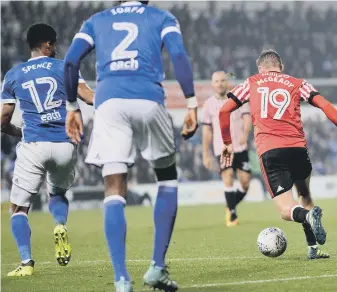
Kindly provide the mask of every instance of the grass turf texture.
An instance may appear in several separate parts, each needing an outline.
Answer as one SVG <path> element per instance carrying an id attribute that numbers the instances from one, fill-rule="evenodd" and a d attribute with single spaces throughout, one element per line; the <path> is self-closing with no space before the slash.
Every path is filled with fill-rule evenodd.
<path id="1" fill-rule="evenodd" d="M 169 269 L 172 279 L 177 280 L 181 291 L 189 292 L 196 291 L 275 291 L 337 291 L 337 273 L 336 269 L 337 247 L 337 229 L 336 200 L 318 201 L 324 212 L 323 222 L 328 233 L 327 242 L 323 248 L 332 255 L 330 259 L 308 261 L 306 257 L 307 250 L 302 226 L 297 223 L 281 221 L 271 201 L 260 203 L 244 203 L 239 208 L 240 226 L 229 229 L 224 226 L 224 206 L 211 206 L 179 207 L 175 230 L 168 254 Z M 16 247 L 11 235 L 9 223 L 10 215 L 6 212 L 2 212 L 2 257 L 1 271 L 3 292 L 20 292 L 87 291 L 93 292 L 114 291 L 112 270 L 103 232 L 103 210 L 70 212 L 68 225 L 70 242 L 73 248 L 72 259 L 67 267 L 59 267 L 54 257 L 53 232 L 54 225 L 51 216 L 47 213 L 31 213 L 29 217 L 32 230 L 32 244 L 33 256 L 36 263 L 35 273 L 32 277 L 12 278 L 5 277 L 7 273 L 18 265 L 19 261 Z M 152 220 L 152 208 L 127 208 L 128 229 L 127 246 L 128 267 L 135 284 L 135 291 L 150 291 L 143 285 L 142 277 L 149 265 L 152 254 L 153 225 Z M 257 236 L 263 228 L 275 226 L 284 230 L 288 240 L 288 248 L 280 258 L 268 258 L 259 253 L 256 243 Z"/>

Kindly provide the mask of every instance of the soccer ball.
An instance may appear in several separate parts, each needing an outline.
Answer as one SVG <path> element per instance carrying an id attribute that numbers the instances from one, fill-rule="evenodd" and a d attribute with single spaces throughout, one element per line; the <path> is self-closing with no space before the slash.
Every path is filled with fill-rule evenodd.
<path id="1" fill-rule="evenodd" d="M 257 244 L 260 251 L 263 255 L 270 257 L 277 257 L 283 254 L 285 251 L 287 247 L 287 241 L 286 237 L 284 233 L 281 229 L 274 227 L 269 227 L 271 228 L 267 228 L 260 232 L 260 233 L 257 240 Z"/>

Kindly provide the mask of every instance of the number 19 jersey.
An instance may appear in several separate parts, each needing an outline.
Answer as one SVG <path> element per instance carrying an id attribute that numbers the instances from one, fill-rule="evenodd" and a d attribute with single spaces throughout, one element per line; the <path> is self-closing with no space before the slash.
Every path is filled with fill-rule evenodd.
<path id="1" fill-rule="evenodd" d="M 165 35 L 172 32 L 180 33 L 179 25 L 175 17 L 168 12 L 136 2 L 125 2 L 118 6 L 113 7 L 98 13 L 89 18 L 82 26 L 79 33 L 75 34 L 75 38 L 81 38 L 87 41 L 96 51 L 96 60 L 97 82 L 95 97 L 95 106 L 96 108 L 105 101 L 112 98 L 135 99 L 145 99 L 164 104 L 164 91 L 161 85 L 164 76 L 161 52 Z"/>
<path id="2" fill-rule="evenodd" d="M 66 106 L 66 97 L 64 85 L 64 61 L 62 60 L 42 56 L 42 57 L 33 58 L 24 63 L 17 65 L 7 72 L 3 81 L 1 99 L 3 103 L 15 103 L 19 101 L 22 113 L 23 125 L 22 129 L 23 137 L 23 141 L 28 142 L 69 142 L 70 140 L 67 136 L 65 130 Z M 85 82 L 81 76 L 78 82 L 83 83 Z"/>
<path id="3" fill-rule="evenodd" d="M 301 119 L 300 104 L 301 100 L 311 103 L 313 97 L 319 94 L 313 86 L 304 80 L 277 72 L 268 72 L 251 76 L 243 83 L 236 86 L 227 96 L 231 98 L 240 106 L 246 102 L 250 102 L 252 121 L 254 128 L 254 134 L 257 151 L 259 156 L 271 149 L 293 147 L 306 147 L 306 140 Z"/>

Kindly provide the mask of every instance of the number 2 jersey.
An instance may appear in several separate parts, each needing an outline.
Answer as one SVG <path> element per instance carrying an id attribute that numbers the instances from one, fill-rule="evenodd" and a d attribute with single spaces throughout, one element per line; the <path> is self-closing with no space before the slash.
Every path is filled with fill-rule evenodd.
<path id="1" fill-rule="evenodd" d="M 62 60 L 42 56 L 42 57 L 33 58 L 24 63 L 17 65 L 7 72 L 3 82 L 1 99 L 3 103 L 16 103 L 19 101 L 22 113 L 23 125 L 22 130 L 24 142 L 37 142 L 41 141 L 56 142 L 69 142 L 70 140 L 67 136 L 65 130 L 66 106 L 66 95 L 64 85 L 64 61 Z M 81 84 L 85 82 L 80 75 L 79 81 Z"/>
<path id="2" fill-rule="evenodd" d="M 303 79 L 299 79 L 288 75 L 276 72 L 268 72 L 254 75 L 250 77 L 243 83 L 236 86 L 227 96 L 231 98 L 240 106 L 244 103 L 249 101 L 251 110 L 252 121 L 254 128 L 254 134 L 257 151 L 259 156 L 269 150 L 277 148 L 296 147 L 306 147 L 306 140 L 301 119 L 300 104 L 301 100 L 311 103 L 313 97 L 320 94 L 315 88 Z"/>
<path id="3" fill-rule="evenodd" d="M 95 106 L 96 108 L 105 101 L 112 98 L 137 99 L 145 99 L 164 104 L 164 91 L 161 84 L 164 78 L 163 67 L 161 53 L 165 40 L 165 35 L 173 33 L 180 33 L 179 25 L 175 17 L 168 12 L 147 5 L 143 5 L 139 2 L 125 2 L 118 6 L 113 7 L 98 13 L 94 15 L 84 22 L 80 31 L 74 37 L 86 40 L 96 51 L 96 62 L 97 80 L 95 96 Z"/>

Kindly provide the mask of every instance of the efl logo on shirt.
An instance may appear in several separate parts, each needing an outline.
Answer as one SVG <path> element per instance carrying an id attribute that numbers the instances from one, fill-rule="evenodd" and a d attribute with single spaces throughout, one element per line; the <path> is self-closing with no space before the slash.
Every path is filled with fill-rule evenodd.
<path id="1" fill-rule="evenodd" d="M 62 120 L 61 115 L 59 111 L 54 110 L 53 112 L 41 115 L 41 120 L 43 123 L 47 123 L 53 121 Z"/>

